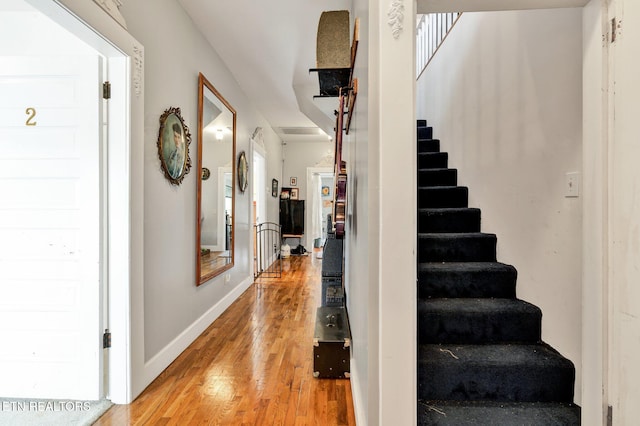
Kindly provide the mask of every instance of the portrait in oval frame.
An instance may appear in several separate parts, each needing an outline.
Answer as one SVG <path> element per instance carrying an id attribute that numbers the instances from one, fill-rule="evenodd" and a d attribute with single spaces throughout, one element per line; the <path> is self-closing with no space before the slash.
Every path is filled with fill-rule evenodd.
<path id="1" fill-rule="evenodd" d="M 239 187 L 240 191 L 244 193 L 248 185 L 248 164 L 245 152 L 243 151 L 239 154 L 238 167 L 238 171 L 237 169 Z"/>
<path id="2" fill-rule="evenodd" d="M 160 125 L 157 146 L 162 169 L 167 179 L 174 185 L 179 185 L 191 168 L 191 161 L 189 155 L 189 147 L 191 140 L 191 136 L 188 128 L 184 123 L 181 113 L 180 108 L 169 107 L 160 118 Z"/>

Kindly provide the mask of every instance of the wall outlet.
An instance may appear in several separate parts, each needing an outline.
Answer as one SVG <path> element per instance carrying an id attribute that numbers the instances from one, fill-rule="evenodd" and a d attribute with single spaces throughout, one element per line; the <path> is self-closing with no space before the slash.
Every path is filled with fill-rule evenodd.
<path id="1" fill-rule="evenodd" d="M 229 283 L 230 281 L 231 275 L 229 274 L 225 274 L 224 281 L 225 283 Z"/>
<path id="2" fill-rule="evenodd" d="M 580 197 L 580 172 L 567 172 L 565 176 L 565 197 L 570 198 Z"/>

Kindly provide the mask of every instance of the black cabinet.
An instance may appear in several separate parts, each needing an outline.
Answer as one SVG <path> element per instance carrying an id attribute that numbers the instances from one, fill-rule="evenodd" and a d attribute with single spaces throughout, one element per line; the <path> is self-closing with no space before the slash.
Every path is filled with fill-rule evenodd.
<path id="1" fill-rule="evenodd" d="M 281 231 L 283 235 L 304 235 L 304 229 L 305 209 L 304 200 L 280 199 L 280 219 Z"/>

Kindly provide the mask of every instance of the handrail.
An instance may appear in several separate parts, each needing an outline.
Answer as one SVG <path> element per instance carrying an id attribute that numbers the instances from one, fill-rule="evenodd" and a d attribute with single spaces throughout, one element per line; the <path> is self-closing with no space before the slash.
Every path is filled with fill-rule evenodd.
<path id="1" fill-rule="evenodd" d="M 418 20 L 416 28 L 416 77 L 418 79 L 433 57 L 442 43 L 458 20 L 463 13 L 434 13 L 430 14 L 418 15 Z"/>

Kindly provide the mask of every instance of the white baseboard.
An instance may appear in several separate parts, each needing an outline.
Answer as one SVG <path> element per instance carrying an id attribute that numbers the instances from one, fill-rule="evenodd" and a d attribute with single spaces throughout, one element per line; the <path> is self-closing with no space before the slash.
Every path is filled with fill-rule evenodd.
<path id="1" fill-rule="evenodd" d="M 352 357 L 350 364 L 350 378 L 351 386 L 355 417 L 356 421 L 356 425 L 367 425 L 367 418 L 364 400 L 364 396 L 362 392 L 361 384 L 359 380 L 358 369 L 356 363 Z"/>
<path id="2" fill-rule="evenodd" d="M 241 295 L 253 284 L 253 278 L 249 276 L 239 284 L 217 303 L 213 306 L 152 358 L 144 364 L 143 383 L 143 390 L 165 369 L 210 325 Z"/>

